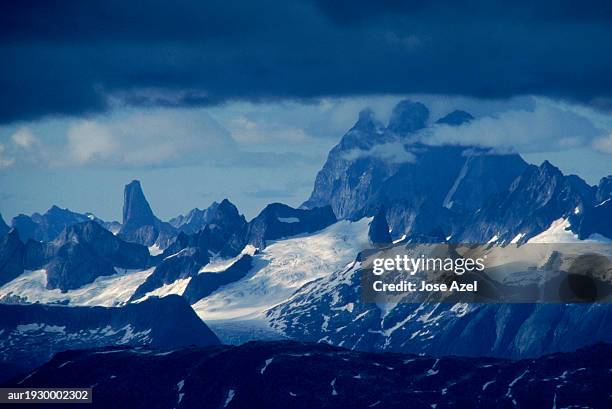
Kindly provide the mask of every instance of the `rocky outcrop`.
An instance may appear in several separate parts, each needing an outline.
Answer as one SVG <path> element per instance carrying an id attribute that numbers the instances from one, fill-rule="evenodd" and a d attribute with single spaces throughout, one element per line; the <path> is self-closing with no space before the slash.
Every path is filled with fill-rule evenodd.
<path id="1" fill-rule="evenodd" d="M 495 196 L 464 226 L 462 231 L 455 235 L 455 239 L 470 242 L 486 242 L 497 235 L 498 242 L 509 242 L 520 233 L 524 236 L 523 241 L 547 229 L 555 220 L 573 215 L 577 209 L 584 209 L 591 206 L 594 200 L 595 189 L 576 176 L 566 176 L 546 160 L 542 165 L 538 166 L 531 165 L 518 177 L 514 180 L 508 189 Z"/>
<path id="2" fill-rule="evenodd" d="M 43 214 L 35 213 L 30 216 L 21 214 L 12 219 L 12 227 L 17 229 L 22 240 L 25 241 L 32 239 L 38 241 L 49 241 L 53 240 L 67 227 L 77 223 L 80 223 L 94 219 L 93 215 L 80 214 L 54 205 L 48 211 Z"/>
<path id="3" fill-rule="evenodd" d="M 0 237 L 4 236 L 10 229 L 8 225 L 5 222 L 1 214 L 0 215 Z"/>
<path id="4" fill-rule="evenodd" d="M 463 124 L 471 122 L 474 118 L 470 113 L 460 110 L 455 110 L 441 118 L 436 121 L 437 124 L 456 126 L 463 125 Z"/>
<path id="5" fill-rule="evenodd" d="M 612 199 L 612 175 L 604 177 L 600 181 L 597 190 L 596 197 L 597 205 L 608 199 Z"/>
<path id="6" fill-rule="evenodd" d="M 235 282 L 245 277 L 253 266 L 253 257 L 248 254 L 244 254 L 228 267 L 222 271 L 208 272 L 201 272 L 193 277 L 191 279 L 182 295 L 190 304 L 194 304 L 201 299 L 211 294 L 222 286 Z"/>
<path id="7" fill-rule="evenodd" d="M 116 274 L 115 267 L 129 269 L 141 269 L 147 267 L 151 262 L 148 249 L 138 244 L 125 242 L 102 227 L 97 222 L 89 221 L 67 227 L 50 245 L 46 252 L 47 263 L 44 267 L 47 272 L 47 288 L 51 289 L 58 288 L 64 291 L 77 288 L 93 281 L 100 276 Z"/>
<path id="8" fill-rule="evenodd" d="M 370 242 L 375 245 L 386 245 L 392 243 L 392 239 L 389 231 L 389 227 L 386 218 L 386 213 L 383 206 L 375 215 L 370 223 L 368 235 Z"/>
<path id="9" fill-rule="evenodd" d="M 213 202 L 209 207 L 203 210 L 195 208 L 190 211 L 185 215 L 181 215 L 170 220 L 169 223 L 174 227 L 180 231 L 189 234 L 195 233 L 202 229 L 206 225 L 210 223 L 213 216 L 220 204 L 217 202 Z"/>
<path id="10" fill-rule="evenodd" d="M 24 262 L 25 246 L 21 241 L 18 233 L 16 229 L 11 229 L 9 232 L 0 238 L 0 286 L 11 281 L 23 273 L 24 267 Z"/>
<path id="11" fill-rule="evenodd" d="M 259 215 L 248 223 L 247 242 L 258 248 L 265 248 L 267 240 L 274 240 L 299 234 L 306 233 L 311 233 L 322 229 L 336 222 L 336 218 L 332 209 L 330 206 L 308 209 L 295 209 L 289 206 L 279 203 L 274 203 L 265 207 Z"/>
<path id="12" fill-rule="evenodd" d="M 426 127 L 429 116 L 429 110 L 425 105 L 419 102 L 415 102 L 408 100 L 403 100 L 395 106 L 392 112 L 387 129 L 392 132 L 401 136 L 413 133 Z"/>
<path id="13" fill-rule="evenodd" d="M 165 248 L 173 240 L 176 235 L 176 230 L 173 226 L 158 219 L 153 213 L 149 204 L 144 195 L 139 181 L 134 180 L 124 187 L 123 221 L 122 226 L 118 234 L 123 240 L 144 245 L 148 247 L 155 245 L 161 248 Z"/>

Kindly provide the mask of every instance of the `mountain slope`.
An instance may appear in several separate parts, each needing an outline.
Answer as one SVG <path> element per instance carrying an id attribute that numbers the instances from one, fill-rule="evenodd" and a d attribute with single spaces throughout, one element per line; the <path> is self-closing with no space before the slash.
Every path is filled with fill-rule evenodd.
<path id="1" fill-rule="evenodd" d="M 292 293 L 307 283 L 326 276 L 350 263 L 361 249 L 368 245 L 368 229 L 369 219 L 363 219 L 357 222 L 340 221 L 318 232 L 271 242 L 261 251 L 253 256 L 253 266 L 247 275 L 237 282 L 226 285 L 193 305 L 194 309 L 205 321 L 214 320 L 225 321 L 229 320 L 262 319 L 267 309 L 285 301 L 291 297 Z"/>
<path id="2" fill-rule="evenodd" d="M 512 362 L 487 358 L 471 359 L 452 357 L 436 359 L 425 356 L 390 354 L 368 354 L 340 349 L 321 344 L 303 344 L 292 342 L 252 342 L 237 347 L 221 346 L 175 350 L 123 349 L 107 349 L 87 351 L 71 351 L 59 354 L 25 379 L 18 379 L 7 385 L 26 387 L 93 387 L 93 408 L 115 407 L 118 400 L 124 407 L 161 408 L 264 408 L 406 408 L 424 409 L 439 408 L 545 408 L 576 407 L 607 408 L 610 403 L 609 388 L 612 378 L 608 363 L 612 357 L 611 345 L 598 345 L 571 353 L 552 355 L 533 360 Z M 151 373 L 164 375 L 158 376 L 142 376 Z"/>
<path id="3" fill-rule="evenodd" d="M 30 369 L 45 362 L 55 353 L 70 349 L 99 347 L 113 345 L 146 345 L 171 348 L 193 345 L 204 346 L 218 344 L 218 339 L 198 317 L 182 298 L 174 296 L 163 298 L 155 298 L 136 304 L 132 304 L 117 308 L 93 307 L 70 307 L 38 305 L 14 305 L 0 304 L 0 356 L 2 364 L 23 370 Z"/>
<path id="4" fill-rule="evenodd" d="M 3 218 L 1 212 L 0 214 L 0 237 L 4 236 L 10 229 L 8 225 L 5 222 Z"/>
<path id="5" fill-rule="evenodd" d="M 559 303 L 501 303 L 501 299 L 493 299 L 491 303 L 471 303 L 448 300 L 439 304 L 439 299 L 425 300 L 416 293 L 398 293 L 396 298 L 371 299 L 366 296 L 364 277 L 372 277 L 371 265 L 366 263 L 365 258 L 392 257 L 396 254 L 429 254 L 422 244 L 418 248 L 401 242 L 380 251 L 367 250 L 360 254 L 353 263 L 320 279 L 306 284 L 294 293 L 290 299 L 267 311 L 267 317 L 271 326 L 280 333 L 292 339 L 313 342 L 325 342 L 348 348 L 370 351 L 386 351 L 420 353 L 438 356 L 446 355 L 493 356 L 516 359 L 539 356 L 546 353 L 572 350 L 598 342 L 612 342 L 612 333 L 608 329 L 612 319 L 612 310 L 607 302 L 563 304 Z M 576 247 L 541 245 L 528 245 L 517 248 L 487 247 L 483 255 L 487 259 L 487 272 L 500 283 L 531 288 L 534 280 L 536 294 L 543 290 L 536 284 L 544 282 L 547 263 L 558 263 L 560 270 L 572 270 Z M 553 282 L 548 291 L 558 291 L 562 288 Z M 417 283 L 425 277 L 416 275 L 414 279 Z"/>
<path id="6" fill-rule="evenodd" d="M 65 228 L 74 224 L 83 222 L 95 219 L 95 216 L 88 214 L 82 214 L 71 211 L 67 209 L 62 209 L 56 206 L 52 206 L 48 211 L 43 214 L 35 213 L 30 216 L 21 214 L 12 219 L 11 226 L 17 229 L 21 238 L 24 242 L 30 239 L 38 241 L 50 241 L 55 239 Z M 96 219 L 102 225 L 103 221 Z"/>

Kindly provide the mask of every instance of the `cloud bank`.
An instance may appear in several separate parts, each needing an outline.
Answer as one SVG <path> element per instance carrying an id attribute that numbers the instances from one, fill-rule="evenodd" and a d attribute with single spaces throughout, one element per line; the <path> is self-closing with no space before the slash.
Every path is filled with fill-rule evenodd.
<path id="1" fill-rule="evenodd" d="M 551 1 L 471 2 L 442 1 L 438 2 L 377 0 L 333 1 L 224 0 L 216 1 L 177 0 L 173 2 L 153 1 L 143 8 L 140 3 L 112 0 L 101 2 L 58 1 L 54 2 L 25 1 L 1 3 L 0 10 L 0 90 L 0 123 L 9 123 L 52 115 L 85 115 L 125 105 L 153 107 L 208 106 L 235 101 L 266 101 L 418 93 L 461 95 L 483 98 L 498 98 L 532 94 L 584 102 L 608 111 L 612 106 L 612 52 L 612 4 L 598 1 L 566 2 Z"/>

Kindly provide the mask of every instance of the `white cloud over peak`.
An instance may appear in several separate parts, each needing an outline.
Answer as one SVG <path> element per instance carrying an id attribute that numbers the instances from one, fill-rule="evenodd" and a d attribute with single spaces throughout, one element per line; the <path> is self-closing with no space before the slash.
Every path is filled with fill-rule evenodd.
<path id="1" fill-rule="evenodd" d="M 521 153 L 547 151 L 558 151 L 590 145 L 593 141 L 602 136 L 606 131 L 594 124 L 590 118 L 566 106 L 547 99 L 536 98 L 535 107 L 531 110 L 521 109 L 505 111 L 495 115 L 481 117 L 460 126 L 437 125 L 424 132 L 421 138 L 423 142 L 434 145 L 450 144 L 463 145 L 472 145 L 497 148 L 506 151 L 516 151 Z"/>
<path id="2" fill-rule="evenodd" d="M 403 144 L 399 142 L 391 142 L 389 143 L 374 145 L 370 150 L 352 149 L 343 155 L 343 159 L 350 161 L 362 158 L 369 157 L 380 159 L 387 162 L 395 164 L 408 163 L 414 163 L 416 159 L 415 155 L 405 149 Z"/>

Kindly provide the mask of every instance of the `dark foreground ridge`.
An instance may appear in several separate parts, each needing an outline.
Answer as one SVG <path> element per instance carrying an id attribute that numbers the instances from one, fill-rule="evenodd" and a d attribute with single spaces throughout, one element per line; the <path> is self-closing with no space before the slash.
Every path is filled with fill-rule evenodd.
<path id="1" fill-rule="evenodd" d="M 86 349 L 117 345 L 138 346 L 149 346 L 159 348 L 177 348 L 191 345 L 206 346 L 220 343 L 218 338 L 197 316 L 184 299 L 174 294 L 163 298 L 152 297 L 142 302 L 119 307 L 69 307 L 34 304 L 24 305 L 14 305 L 0 304 L 0 383 L 18 374 L 29 371 L 47 361 L 56 353 L 70 349 Z"/>
<path id="2" fill-rule="evenodd" d="M 83 405 L 90 408 L 377 408 L 511 408 L 612 407 L 609 389 L 612 379 L 609 364 L 612 360 L 612 344 L 599 344 L 573 352 L 550 355 L 535 359 L 516 361 L 487 358 L 446 357 L 438 359 L 418 355 L 366 353 L 347 350 L 326 345 L 279 341 L 275 342 L 252 342 L 235 347 L 229 346 L 193 347 L 175 350 L 163 350 L 136 348 L 113 348 L 59 353 L 49 362 L 22 379 L 16 379 L 4 386 L 37 387 L 93 387 L 93 405 Z"/>

